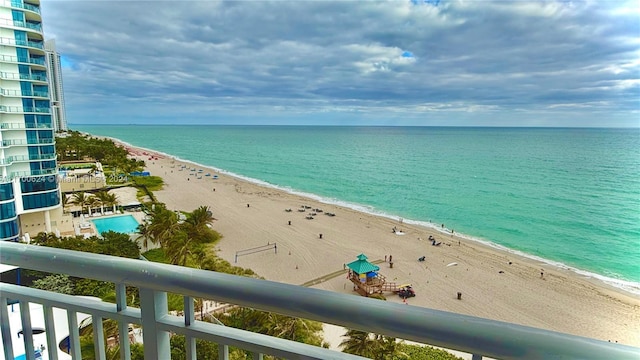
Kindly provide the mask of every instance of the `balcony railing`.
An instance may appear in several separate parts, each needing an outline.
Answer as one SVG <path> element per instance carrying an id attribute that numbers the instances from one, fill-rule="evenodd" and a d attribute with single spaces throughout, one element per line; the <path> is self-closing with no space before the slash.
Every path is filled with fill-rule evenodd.
<path id="1" fill-rule="evenodd" d="M 39 129 L 53 129 L 52 125 L 48 124 L 36 124 L 14 123 L 1 123 L 0 126 L 0 130 L 10 130 Z"/>
<path id="2" fill-rule="evenodd" d="M 41 154 L 43 155 L 15 156 L 9 156 L 3 159 L 0 159 L 0 166 L 7 166 L 11 165 L 16 162 L 24 162 L 48 160 L 57 160 L 57 154 Z M 30 172 L 24 172 L 25 174 Z M 31 174 L 34 175 L 36 174 Z"/>
<path id="3" fill-rule="evenodd" d="M 169 340 L 170 333 L 186 335 L 187 359 L 195 359 L 195 338 L 219 343 L 219 359 L 228 359 L 228 347 L 233 346 L 253 352 L 256 360 L 264 354 L 297 359 L 358 359 L 352 355 L 195 320 L 193 298 L 215 299 L 222 302 L 298 317 L 461 351 L 473 354 L 473 359 L 480 359 L 484 356 L 500 359 L 540 359 L 559 358 L 592 359 L 637 359 L 640 349 L 628 346 L 502 322 L 326 291 L 214 272 L 102 255 L 0 241 L 0 261 L 5 264 L 41 271 L 115 283 L 116 290 L 116 304 L 103 303 L 35 289 L 0 283 L 0 310 L 5 309 L 8 299 L 21 301 L 21 308 L 28 308 L 28 303 L 38 303 L 49 309 L 53 307 L 66 309 L 70 323 L 79 311 L 93 316 L 95 353 L 103 360 L 105 352 L 102 324 L 102 319 L 114 319 L 118 324 L 120 339 L 128 339 L 128 324 L 140 324 L 143 328 L 144 355 L 146 359 L 170 359 Z M 184 295 L 185 317 L 168 314 L 167 308 L 167 292 Z M 139 287 L 141 309 L 126 307 L 126 286 Z M 2 330 L 5 358 L 13 358 L 10 331 L 2 320 Z M 72 330 L 70 336 L 73 359 L 80 359 L 78 331 Z M 33 349 L 31 326 L 23 314 L 25 348 Z M 50 349 L 57 348 L 51 330 L 54 326 L 45 320 L 45 331 Z M 128 343 L 123 340 L 121 350 L 121 359 L 130 359 Z"/>
<path id="4" fill-rule="evenodd" d="M 22 74 L 16 73 L 0 72 L 0 78 L 8 80 L 32 80 L 36 81 L 47 82 L 47 77 L 43 75 L 33 74 Z"/>
<path id="5" fill-rule="evenodd" d="M 2 3 L 3 6 L 8 7 L 19 8 L 31 11 L 40 14 L 40 7 L 25 3 L 21 4 L 11 1 L 4 0 Z"/>
<path id="6" fill-rule="evenodd" d="M 40 91 L 20 90 L 4 89 L 0 88 L 0 95 L 4 96 L 15 97 L 34 97 L 49 98 L 49 93 L 46 91 Z"/>
<path id="7" fill-rule="evenodd" d="M 50 108 L 46 107 L 28 107 L 10 106 L 6 106 L 2 105 L 1 107 L 0 105 L 0 112 L 13 113 L 50 113 Z"/>
<path id="8" fill-rule="evenodd" d="M 39 23 L 34 23 L 23 21 L 18 21 L 14 20 L 13 22 L 14 26 L 26 28 L 40 32 L 42 32 L 42 25 Z"/>
<path id="9" fill-rule="evenodd" d="M 30 140 L 24 139 L 2 140 L 1 145 L 2 147 L 17 146 L 38 145 L 47 144 L 51 144 L 55 143 L 53 138 L 48 139 L 46 138 L 44 139 Z"/>
<path id="10" fill-rule="evenodd" d="M 37 23 L 34 23 L 23 21 L 7 19 L 0 19 L 0 24 L 2 25 L 6 25 L 24 28 L 27 28 L 38 32 L 42 32 L 42 28 L 41 24 Z"/>
<path id="11" fill-rule="evenodd" d="M 17 63 L 25 63 L 36 64 L 40 65 L 45 66 L 45 59 L 41 57 L 25 58 L 18 58 L 17 56 L 5 55 L 0 55 L 0 61 L 4 62 Z"/>
<path id="12" fill-rule="evenodd" d="M 43 42 L 36 41 L 20 40 L 10 38 L 6 38 L 2 37 L 4 38 L 0 38 L 0 44 L 3 45 L 25 46 L 41 49 L 45 48 Z"/>

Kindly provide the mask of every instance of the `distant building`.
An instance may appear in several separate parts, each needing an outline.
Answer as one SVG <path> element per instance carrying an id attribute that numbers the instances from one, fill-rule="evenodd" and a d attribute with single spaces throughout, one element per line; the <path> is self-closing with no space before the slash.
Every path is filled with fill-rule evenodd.
<path id="1" fill-rule="evenodd" d="M 0 240 L 14 241 L 43 232 L 55 232 L 62 225 L 63 219 L 56 158 L 54 130 L 55 126 L 52 119 L 49 82 L 40 9 L 40 0 L 0 1 Z"/>
<path id="2" fill-rule="evenodd" d="M 62 71 L 60 57 L 56 50 L 55 39 L 50 40 L 46 40 L 44 45 L 45 47 L 47 70 L 49 76 L 48 80 L 50 92 L 51 108 L 52 112 L 51 113 L 54 126 L 56 131 L 68 131 L 67 125 L 62 76 Z"/>

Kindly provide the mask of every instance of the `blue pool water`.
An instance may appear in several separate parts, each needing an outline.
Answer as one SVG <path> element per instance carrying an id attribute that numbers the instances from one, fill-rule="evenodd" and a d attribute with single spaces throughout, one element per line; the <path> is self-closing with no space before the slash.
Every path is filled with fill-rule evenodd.
<path id="1" fill-rule="evenodd" d="M 122 216 L 118 216 L 100 219 L 91 220 L 96 227 L 97 231 L 101 234 L 107 231 L 111 231 L 123 233 L 135 233 L 139 224 L 135 218 L 131 215 L 126 215 Z"/>

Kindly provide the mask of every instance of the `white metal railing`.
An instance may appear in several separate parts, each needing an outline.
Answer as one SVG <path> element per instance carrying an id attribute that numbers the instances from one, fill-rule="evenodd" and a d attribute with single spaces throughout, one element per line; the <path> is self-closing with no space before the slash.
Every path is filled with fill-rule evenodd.
<path id="1" fill-rule="evenodd" d="M 25 28 L 39 32 L 42 32 L 42 25 L 39 23 L 35 23 L 24 21 L 15 20 L 9 19 L 0 19 L 0 25 L 5 25 L 18 27 Z"/>
<path id="2" fill-rule="evenodd" d="M 33 112 L 38 113 L 50 113 L 50 108 L 48 107 L 29 107 L 11 106 L 7 106 L 1 105 L 0 108 L 0 112 L 15 113 L 29 113 Z"/>
<path id="3" fill-rule="evenodd" d="M 31 80 L 36 81 L 47 82 L 47 79 L 45 75 L 35 74 L 22 74 L 18 73 L 0 72 L 0 78 L 8 80 Z"/>
<path id="4" fill-rule="evenodd" d="M 7 0 L 2 1 L 3 6 L 8 7 L 19 8 L 35 12 L 36 13 L 40 14 L 40 7 L 29 4 L 23 3 L 17 3 L 13 1 Z"/>
<path id="5" fill-rule="evenodd" d="M 24 63 L 35 64 L 45 66 L 45 58 L 43 57 L 24 57 L 20 58 L 16 56 L 6 55 L 0 55 L 0 61 L 2 62 L 19 63 Z"/>
<path id="6" fill-rule="evenodd" d="M 2 37 L 0 39 L 0 44 L 3 45 L 24 46 L 32 47 L 35 48 L 40 49 L 44 49 L 44 43 L 40 41 L 39 41 L 22 40 Z"/>
<path id="7" fill-rule="evenodd" d="M 474 359 L 480 359 L 484 356 L 500 359 L 638 359 L 638 348 L 524 326 L 463 315 L 292 285 L 158 263 L 8 242 L 0 242 L 0 261 L 5 264 L 36 270 L 116 283 L 116 304 L 81 300 L 76 297 L 0 283 L 0 309 L 4 308 L 8 299 L 18 300 L 25 305 L 30 302 L 68 310 L 68 315 L 82 312 L 93 316 L 96 357 L 104 360 L 105 347 L 100 320 L 108 318 L 118 321 L 121 340 L 127 338 L 129 323 L 141 324 L 143 328 L 144 353 L 146 359 L 169 359 L 169 332 L 185 335 L 188 359 L 195 359 L 195 339 L 199 338 L 219 343 L 219 359 L 228 359 L 228 347 L 232 346 L 252 351 L 255 359 L 267 354 L 292 359 L 355 359 L 359 357 L 317 347 L 194 320 L 194 298 L 215 299 L 219 301 L 337 325 L 461 351 L 473 354 Z M 167 309 L 167 292 L 182 294 L 185 300 L 185 317 L 171 316 Z M 140 309 L 126 307 L 126 285 L 140 288 Z M 71 337 L 74 359 L 78 359 L 78 334 L 72 331 Z M 5 347 L 5 358 L 9 358 L 6 332 L 6 321 L 2 321 L 2 334 Z M 120 358 L 129 359 L 128 346 L 124 340 Z M 28 342 L 32 335 L 25 326 L 25 348 L 34 348 Z"/>

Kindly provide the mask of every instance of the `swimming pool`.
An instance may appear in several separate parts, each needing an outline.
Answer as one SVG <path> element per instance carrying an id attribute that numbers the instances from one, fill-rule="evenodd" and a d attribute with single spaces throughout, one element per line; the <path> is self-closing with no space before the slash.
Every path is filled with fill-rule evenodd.
<path id="1" fill-rule="evenodd" d="M 99 234 L 110 230 L 115 232 L 126 233 L 133 233 L 137 232 L 137 228 L 139 224 L 135 218 L 131 215 L 125 215 L 123 216 L 116 216 L 107 218 L 99 219 L 93 219 L 91 220 L 94 224 Z"/>

